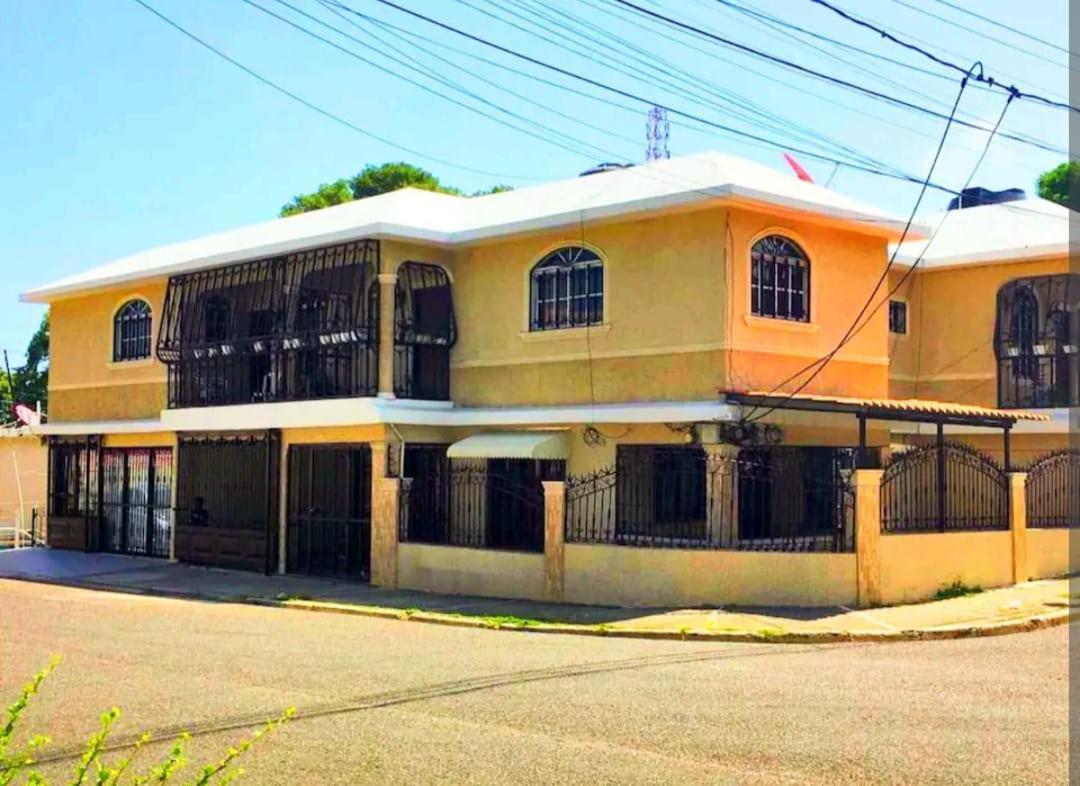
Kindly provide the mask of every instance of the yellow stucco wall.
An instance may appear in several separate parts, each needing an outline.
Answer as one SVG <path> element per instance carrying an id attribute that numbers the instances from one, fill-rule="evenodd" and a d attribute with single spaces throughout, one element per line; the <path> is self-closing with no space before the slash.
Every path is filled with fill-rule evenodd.
<path id="1" fill-rule="evenodd" d="M 112 363 L 113 339 L 113 318 L 117 310 L 130 299 L 141 298 L 150 303 L 153 315 L 152 350 L 155 343 L 167 281 L 159 280 L 54 302 L 50 307 L 50 419 L 55 422 L 68 421 L 153 418 L 164 408 L 166 401 L 166 367 L 154 358 L 121 363 Z"/>
<path id="2" fill-rule="evenodd" d="M 47 448 L 38 436 L 16 436 L 0 435 L 0 522 L 5 521 L 19 509 L 21 503 L 25 518 L 30 516 L 29 510 L 36 508 L 44 513 L 46 504 Z M 29 526 L 28 517 L 25 523 Z"/>
<path id="3" fill-rule="evenodd" d="M 810 554 L 638 548 L 570 543 L 565 546 L 565 602 L 623 606 L 688 606 L 734 604 L 767 604 L 809 606 L 847 605 L 856 603 L 856 567 L 854 554 Z"/>
<path id="4" fill-rule="evenodd" d="M 1030 529 L 1026 531 L 1027 568 L 1028 578 L 1035 579 L 1054 578 L 1077 572 L 1080 568 L 1080 549 L 1074 557 L 1071 551 L 1072 541 L 1071 530 L 1066 528 L 1056 529 Z"/>
<path id="5" fill-rule="evenodd" d="M 914 534 L 886 534 L 881 537 L 880 549 L 882 602 L 886 604 L 910 603 L 928 599 L 944 586 L 957 581 L 984 589 L 1012 584 L 1012 537 L 1009 531 Z"/>
<path id="6" fill-rule="evenodd" d="M 998 289 L 1015 278 L 1070 272 L 1068 257 L 1058 257 L 1031 261 L 995 263 L 939 268 L 919 268 L 897 292 L 897 297 L 908 301 L 908 335 L 890 337 L 892 359 L 891 388 L 892 396 L 921 398 L 997 407 L 996 364 L 993 342 Z M 891 274 L 892 287 L 899 283 L 904 271 L 898 270 Z"/>
<path id="7" fill-rule="evenodd" d="M 544 600 L 544 555 L 540 554 L 475 549 L 408 543 L 398 545 L 398 587 L 447 594 Z"/>

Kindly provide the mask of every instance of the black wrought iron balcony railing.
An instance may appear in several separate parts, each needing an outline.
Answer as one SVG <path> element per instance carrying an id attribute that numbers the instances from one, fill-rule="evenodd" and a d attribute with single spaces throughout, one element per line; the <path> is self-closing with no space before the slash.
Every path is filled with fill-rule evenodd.
<path id="1" fill-rule="evenodd" d="M 374 395 L 378 385 L 378 241 L 366 240 L 171 277 L 169 282 L 157 347 L 158 357 L 168 365 L 168 404 L 170 408 L 194 407 Z"/>

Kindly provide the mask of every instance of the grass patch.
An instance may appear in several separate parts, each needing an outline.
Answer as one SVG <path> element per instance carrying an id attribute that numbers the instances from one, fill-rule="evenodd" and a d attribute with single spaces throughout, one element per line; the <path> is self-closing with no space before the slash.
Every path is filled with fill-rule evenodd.
<path id="1" fill-rule="evenodd" d="M 493 629 L 499 629 L 503 627 L 516 627 L 523 628 L 534 627 L 545 624 L 546 620 L 519 617 L 512 615 L 480 615 L 472 618 L 478 619 L 487 627 Z"/>
<path id="2" fill-rule="evenodd" d="M 785 633 L 782 629 L 774 627 L 768 627 L 757 630 L 756 634 L 764 638 L 774 638 L 782 635 Z"/>
<path id="3" fill-rule="evenodd" d="M 981 587 L 977 586 L 966 585 L 961 580 L 957 580 L 949 584 L 942 586 L 934 595 L 934 600 L 944 600 L 977 594 L 983 591 Z"/>
<path id="4" fill-rule="evenodd" d="M 292 594 L 281 592 L 274 597 L 279 601 L 310 601 L 314 599 L 311 596 L 303 594 Z"/>

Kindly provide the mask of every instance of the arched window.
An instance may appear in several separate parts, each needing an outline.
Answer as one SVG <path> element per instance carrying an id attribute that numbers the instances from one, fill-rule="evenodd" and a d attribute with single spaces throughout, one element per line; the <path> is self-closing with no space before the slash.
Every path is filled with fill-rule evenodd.
<path id="1" fill-rule="evenodd" d="M 151 354 L 152 313 L 149 304 L 142 300 L 129 300 L 114 315 L 114 347 L 113 358 L 114 362 L 127 361 L 149 358 Z"/>
<path id="2" fill-rule="evenodd" d="M 396 397 L 448 401 L 450 393 L 450 350 L 456 341 L 457 331 L 453 308 L 452 285 L 446 270 L 436 265 L 406 261 L 398 269 L 395 290 L 395 314 L 394 331 L 395 341 L 394 388 Z"/>
<path id="3" fill-rule="evenodd" d="M 1035 381 L 1037 377 L 1038 363 L 1034 349 L 1039 331 L 1039 307 L 1037 298 L 1029 287 L 1018 287 L 1015 291 L 1012 306 L 1012 312 L 1010 320 L 1010 339 L 1018 354 L 1013 361 L 1013 372 L 1016 377 Z"/>
<path id="4" fill-rule="evenodd" d="M 557 250 L 544 257 L 532 270 L 530 284 L 530 329 L 536 331 L 587 326 L 602 323 L 604 290 L 603 263 L 599 256 L 589 249 L 578 246 L 568 246 Z"/>
<path id="5" fill-rule="evenodd" d="M 806 254 L 796 243 L 781 235 L 770 235 L 759 240 L 753 245 L 751 253 L 751 313 L 757 316 L 805 322 L 810 321 L 810 264 Z"/>

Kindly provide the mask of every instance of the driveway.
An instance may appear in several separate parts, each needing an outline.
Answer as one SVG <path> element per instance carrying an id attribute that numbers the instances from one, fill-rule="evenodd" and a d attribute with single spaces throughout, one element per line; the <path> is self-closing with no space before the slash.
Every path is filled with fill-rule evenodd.
<path id="1" fill-rule="evenodd" d="M 552 636 L 425 625 L 290 610 L 129 595 L 0 580 L 0 698 L 6 700 L 54 652 L 65 658 L 28 715 L 28 730 L 49 732 L 51 754 L 73 753 L 95 726 L 97 713 L 114 703 L 123 709 L 119 739 L 144 730 L 193 729 L 190 767 L 213 756 L 247 732 L 247 725 L 295 704 L 301 715 L 246 757 L 244 784 L 456 783 L 896 783 L 1065 784 L 1068 766 L 1068 627 L 1010 636 L 952 641 L 820 646 L 688 643 Z"/>

